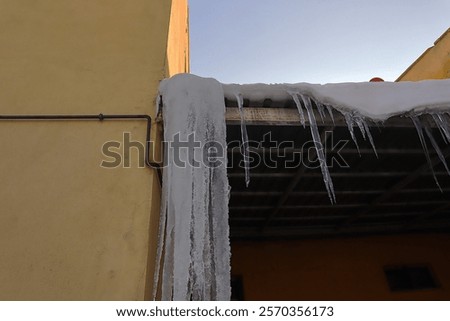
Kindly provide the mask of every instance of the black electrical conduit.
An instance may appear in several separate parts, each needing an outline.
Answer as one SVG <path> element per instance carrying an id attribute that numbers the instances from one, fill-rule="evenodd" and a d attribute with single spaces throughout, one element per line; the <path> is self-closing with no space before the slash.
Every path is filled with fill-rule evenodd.
<path id="1" fill-rule="evenodd" d="M 162 183 L 162 177 L 161 168 L 160 164 L 150 161 L 149 156 L 150 148 L 151 128 L 151 124 L 152 118 L 148 115 L 143 114 L 127 115 L 118 114 L 110 115 L 105 115 L 101 113 L 97 115 L 0 115 L 0 120 L 14 120 L 18 121 L 29 120 L 55 120 L 59 121 L 70 120 L 97 120 L 101 121 L 110 119 L 121 120 L 146 120 L 147 124 L 146 137 L 145 160 L 145 164 L 150 168 L 155 168 L 157 171 L 160 184 Z"/>

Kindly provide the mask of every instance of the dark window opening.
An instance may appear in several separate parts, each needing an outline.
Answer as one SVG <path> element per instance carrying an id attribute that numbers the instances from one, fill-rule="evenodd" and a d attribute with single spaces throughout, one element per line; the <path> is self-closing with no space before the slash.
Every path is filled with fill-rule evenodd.
<path id="1" fill-rule="evenodd" d="M 387 280 L 391 291 L 407 291 L 438 288 L 437 283 L 429 267 L 424 265 L 420 266 L 405 266 L 387 267 L 384 269 Z"/>

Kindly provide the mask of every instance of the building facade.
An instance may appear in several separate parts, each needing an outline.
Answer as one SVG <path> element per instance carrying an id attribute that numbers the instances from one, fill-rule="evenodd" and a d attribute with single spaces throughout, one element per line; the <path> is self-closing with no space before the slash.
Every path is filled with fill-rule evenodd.
<path id="1" fill-rule="evenodd" d="M 450 28 L 434 42 L 434 46 L 429 48 L 409 67 L 400 75 L 397 81 L 414 81 L 426 79 L 443 79 L 450 78 Z"/>
<path id="2" fill-rule="evenodd" d="M 189 71 L 189 33 L 187 0 L 133 1 L 109 0 L 57 1 L 7 0 L 0 3 L 0 116 L 67 116 L 52 119 L 0 118 L 0 145 L 3 156 L 0 161 L 0 300 L 143 300 L 151 298 L 156 247 L 160 199 L 160 184 L 157 170 L 145 165 L 145 152 L 151 162 L 161 162 L 161 155 L 158 146 L 162 131 L 155 114 L 159 81 L 175 74 Z M 243 298 L 248 300 L 429 299 L 449 299 L 450 281 L 448 255 L 450 240 L 448 234 L 435 233 L 277 241 L 233 241 L 232 246 L 232 272 L 242 280 Z M 385 278 L 384 267 L 401 264 L 430 264 L 440 284 L 436 289 L 407 292 L 391 292 Z M 401 76 L 399 80 L 440 79 L 450 77 L 450 35 L 449 30 Z M 136 115 L 152 117 L 150 136 L 155 145 L 146 150 L 147 118 L 110 119 L 106 116 Z M 88 119 L 68 116 L 99 116 Z"/>
<path id="3" fill-rule="evenodd" d="M 104 115 L 106 119 L 0 120 L 0 145 L 4 156 L 0 161 L 0 300 L 142 300 L 151 296 L 159 212 L 160 184 L 156 170 L 143 165 L 146 141 L 147 122 L 145 118 L 129 119 L 107 119 L 106 115 L 147 115 L 152 117 L 151 140 L 158 140 L 161 130 L 155 121 L 155 103 L 159 81 L 176 73 L 189 71 L 188 9 L 186 0 L 80 1 L 7 1 L 0 2 L 0 116 L 63 115 L 67 116 Z M 111 149 L 116 159 L 105 154 L 104 143 L 113 142 Z M 150 161 L 157 161 L 160 155 L 150 152 Z"/>

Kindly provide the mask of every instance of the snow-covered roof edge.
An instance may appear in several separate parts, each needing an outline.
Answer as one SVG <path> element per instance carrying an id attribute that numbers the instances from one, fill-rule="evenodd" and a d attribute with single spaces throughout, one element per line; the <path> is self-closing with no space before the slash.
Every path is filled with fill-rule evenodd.
<path id="1" fill-rule="evenodd" d="M 324 105 L 329 105 L 336 109 L 347 112 L 352 111 L 376 121 L 383 121 L 393 116 L 410 112 L 435 111 L 450 110 L 450 79 L 443 80 L 427 80 L 415 82 L 375 82 L 320 84 L 299 83 L 295 84 L 223 84 L 225 98 L 236 101 L 236 95 L 240 95 L 253 102 L 261 102 L 268 98 L 274 101 L 284 101 L 292 99 L 292 94 L 298 94 L 307 96 Z"/>
<path id="2" fill-rule="evenodd" d="M 223 127 L 226 123 L 224 98 L 237 101 L 241 122 L 241 133 L 243 148 L 243 157 L 245 168 L 245 179 L 247 186 L 250 180 L 248 138 L 243 106 L 245 98 L 253 102 L 261 102 L 267 99 L 274 101 L 285 101 L 291 99 L 295 102 L 300 118 L 301 124 L 305 127 L 307 117 L 312 137 L 314 141 L 325 185 L 331 202 L 336 202 L 333 184 L 329 171 L 315 115 L 315 107 L 323 120 L 326 108 L 332 119 L 333 115 L 332 109 L 338 109 L 343 115 L 351 137 L 358 149 L 358 145 L 354 128 L 359 128 L 364 139 L 368 138 L 376 154 L 375 143 L 370 132 L 369 120 L 382 121 L 392 116 L 404 114 L 410 117 L 415 127 L 437 185 L 439 185 L 428 150 L 426 136 L 450 175 L 450 171 L 445 159 L 448 152 L 448 148 L 443 152 L 434 138 L 428 120 L 422 123 L 421 114 L 429 114 L 440 131 L 442 138 L 447 145 L 450 143 L 450 80 L 431 80 L 416 82 L 383 82 L 345 83 L 318 85 L 305 83 L 293 84 L 255 84 L 251 85 L 221 84 L 213 79 L 203 78 L 189 74 L 180 74 L 162 82 L 158 94 L 163 97 L 164 105 L 172 106 L 175 99 L 180 106 L 177 114 L 169 114 L 165 120 L 170 121 L 175 128 L 185 128 L 185 122 L 175 122 L 187 109 L 196 106 L 203 106 L 203 117 L 210 112 L 211 103 L 215 105 L 215 114 L 219 113 L 223 118 Z M 170 86 L 171 94 L 166 92 Z M 215 90 L 210 89 L 215 86 Z"/>

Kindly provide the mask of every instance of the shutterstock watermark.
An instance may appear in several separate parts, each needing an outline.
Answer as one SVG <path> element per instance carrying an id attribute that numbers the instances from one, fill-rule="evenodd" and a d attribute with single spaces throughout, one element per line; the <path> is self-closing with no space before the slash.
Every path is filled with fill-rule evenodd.
<path id="1" fill-rule="evenodd" d="M 345 140 L 334 141 L 334 136 L 332 131 L 326 134 L 328 138 L 322 146 L 312 140 L 305 141 L 301 146 L 293 141 L 281 141 L 273 140 L 271 132 L 266 133 L 260 141 L 250 140 L 244 144 L 240 141 L 231 141 L 225 144 L 213 140 L 204 142 L 196 138 L 196 134 L 183 135 L 176 133 L 170 141 L 163 141 L 159 147 L 152 142 L 148 143 L 151 151 L 157 148 L 164 151 L 165 157 L 161 156 L 161 159 L 153 159 L 163 168 L 171 164 L 180 168 L 218 167 L 222 166 L 244 168 L 247 163 L 250 169 L 263 166 L 267 168 L 296 168 L 300 166 L 304 166 L 311 169 L 320 167 L 320 163 L 317 157 L 317 148 L 323 148 L 327 161 L 327 167 L 350 167 L 341 152 L 349 141 Z M 130 132 L 124 132 L 121 141 L 109 141 L 104 143 L 101 149 L 102 155 L 101 168 L 129 168 L 134 167 L 145 168 L 145 162 L 146 144 L 132 139 Z"/>

